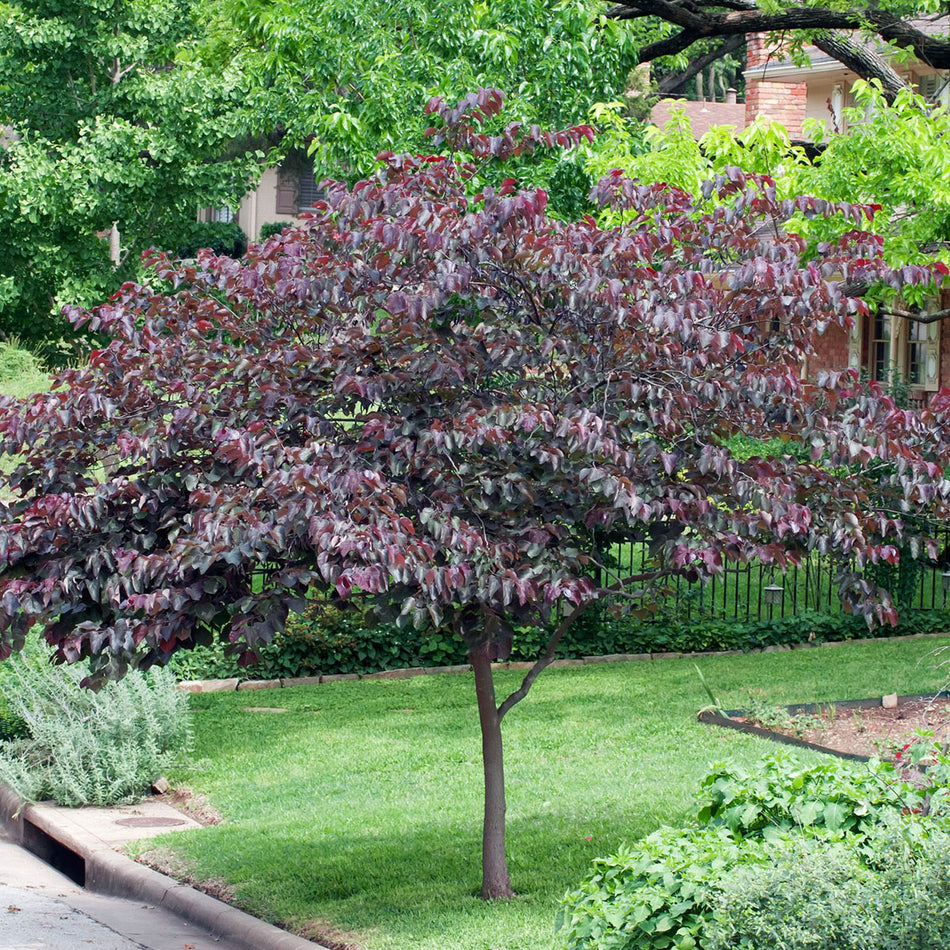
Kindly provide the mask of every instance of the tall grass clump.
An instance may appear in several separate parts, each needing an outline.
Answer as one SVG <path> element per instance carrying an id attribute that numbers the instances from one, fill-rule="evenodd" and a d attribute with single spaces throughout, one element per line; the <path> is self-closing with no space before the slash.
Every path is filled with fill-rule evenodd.
<path id="1" fill-rule="evenodd" d="M 15 656 L 4 664 L 0 681 L 0 695 L 12 714 L 21 724 L 20 734 L 0 744 L 0 779 L 28 801 L 50 799 L 67 806 L 120 804 L 136 801 L 146 795 L 152 782 L 189 749 L 191 726 L 186 697 L 176 691 L 173 677 L 165 671 L 131 672 L 121 681 L 110 683 L 97 693 L 82 687 L 83 669 L 52 665 L 34 656 Z"/>

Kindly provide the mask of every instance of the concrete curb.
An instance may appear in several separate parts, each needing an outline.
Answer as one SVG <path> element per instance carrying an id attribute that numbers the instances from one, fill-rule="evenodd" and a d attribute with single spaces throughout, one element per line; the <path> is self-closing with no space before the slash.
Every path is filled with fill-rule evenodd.
<path id="1" fill-rule="evenodd" d="M 193 693 L 285 688 L 303 685 L 314 685 L 360 679 L 403 679 L 423 675 L 471 672 L 471 665 L 404 668 L 362 674 L 352 673 L 265 680 L 241 680 L 237 678 L 215 680 L 183 681 L 177 684 L 178 691 Z M 705 657 L 722 657 L 735 655 L 778 652 L 824 647 L 836 647 L 853 643 L 894 642 L 950 636 L 949 631 L 941 633 L 913 634 L 902 636 L 826 641 L 820 643 L 804 642 L 788 645 L 772 645 L 748 650 L 708 651 L 682 653 L 678 652 L 666 652 L 631 654 L 616 654 L 554 660 L 549 666 L 556 668 L 619 662 L 632 662 Z M 492 664 L 496 670 L 530 670 L 534 665 L 534 661 L 512 661 Z"/>
<path id="2" fill-rule="evenodd" d="M 8 787 L 0 785 L 0 817 L 16 843 L 25 848 L 28 837 L 46 836 L 61 847 L 81 859 L 85 868 L 85 887 L 99 893 L 128 898 L 161 907 L 221 938 L 225 938 L 249 950 L 329 950 L 323 946 L 289 933 L 134 861 L 112 849 L 94 835 L 84 831 L 78 823 L 70 827 L 39 805 L 27 805 Z"/>

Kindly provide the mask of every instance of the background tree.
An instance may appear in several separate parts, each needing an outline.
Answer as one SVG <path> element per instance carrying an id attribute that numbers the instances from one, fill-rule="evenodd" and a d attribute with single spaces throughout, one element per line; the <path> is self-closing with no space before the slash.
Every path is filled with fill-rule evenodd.
<path id="1" fill-rule="evenodd" d="M 781 198 L 807 194 L 835 201 L 856 201 L 878 207 L 868 228 L 883 237 L 883 256 L 892 266 L 950 261 L 950 192 L 946 186 L 949 154 L 945 144 L 950 130 L 950 111 L 944 106 L 935 107 L 906 88 L 889 104 L 878 84 L 858 82 L 854 87 L 855 106 L 847 110 L 845 132 L 832 135 L 823 123 L 812 122 L 805 128 L 815 146 L 809 150 L 791 142 L 783 126 L 762 118 L 737 134 L 727 127 L 714 127 L 697 143 L 685 114 L 676 115 L 664 128 L 646 132 L 647 149 L 642 149 L 643 135 L 624 121 L 618 111 L 603 106 L 596 111 L 597 124 L 608 131 L 585 148 L 585 169 L 594 177 L 619 166 L 646 183 L 663 182 L 694 191 L 703 180 L 733 166 L 771 177 Z M 786 224 L 808 240 L 812 254 L 820 242 L 837 241 L 852 225 L 841 217 L 799 216 Z M 892 287 L 877 285 L 873 298 L 899 318 L 930 321 L 950 316 L 941 309 L 923 314 L 907 308 L 923 303 L 923 288 L 907 288 L 900 303 Z"/>
<path id="2" fill-rule="evenodd" d="M 772 0 L 622 0 L 609 8 L 607 15 L 614 19 L 664 23 L 665 28 L 640 50 L 641 63 L 684 53 L 696 44 L 719 40 L 723 56 L 731 52 L 730 44 L 752 33 L 773 33 L 792 52 L 800 51 L 803 43 L 811 43 L 866 80 L 878 79 L 889 101 L 907 84 L 878 48 L 885 45 L 938 69 L 950 69 L 950 40 L 945 5 L 932 0 L 908 4 L 900 0 L 869 3 L 851 2 L 829 4 L 819 0 L 781 4 Z"/>
<path id="3" fill-rule="evenodd" d="M 282 132 L 288 145 L 311 143 L 318 178 L 329 174 L 352 181 L 370 171 L 379 150 L 418 151 L 424 145 L 424 105 L 434 94 L 455 100 L 481 85 L 511 89 L 510 114 L 552 128 L 583 121 L 591 102 L 622 96 L 637 60 L 639 27 L 609 21 L 591 0 L 503 0 L 492 5 L 470 0 L 399 0 L 356 4 L 343 0 L 317 4 L 288 0 L 278 4 L 256 0 L 222 0 L 217 8 L 220 21 L 218 55 L 222 61 L 234 60 L 253 83 L 251 100 L 254 111 Z"/>
<path id="4" fill-rule="evenodd" d="M 920 266 L 891 271 L 881 259 L 881 240 L 858 230 L 868 212 L 805 198 L 780 203 L 769 183 L 734 171 L 697 195 L 612 174 L 595 195 L 623 219 L 615 228 L 546 217 L 544 193 L 505 186 L 470 197 L 467 185 L 478 169 L 465 159 L 389 155 L 371 180 L 333 185 L 311 219 L 251 250 L 245 262 L 202 254 L 196 263 L 158 260 L 152 286 L 128 285 L 108 304 L 74 318 L 112 340 L 81 369 L 63 372 L 53 393 L 1 404 L 2 451 L 17 461 L 0 515 L 0 650 L 8 655 L 38 622 L 60 661 L 90 660 L 92 684 L 221 635 L 250 662 L 254 650 L 314 595 L 342 607 L 358 602 L 421 627 L 454 630 L 464 641 L 474 672 L 485 774 L 482 895 L 491 899 L 512 894 L 505 855 L 505 798 L 501 723 L 550 661 L 562 635 L 584 607 L 606 596 L 642 604 L 676 574 L 709 577 L 731 562 L 753 559 L 781 568 L 816 551 L 838 559 L 838 587 L 850 608 L 880 622 L 896 617 L 889 596 L 861 573 L 867 565 L 898 560 L 897 541 L 936 554 L 926 519 L 948 515 L 946 397 L 920 416 L 899 410 L 879 389 L 860 390 L 849 373 L 823 380 L 818 402 L 810 400 L 797 370 L 817 331 L 864 308 L 843 292 L 843 281 L 930 282 L 934 273 Z M 479 124 L 500 109 L 501 95 L 485 91 L 455 107 L 431 103 L 440 121 L 433 143 L 481 161 L 589 138 L 585 127 L 552 136 L 516 125 L 487 136 Z M 848 216 L 856 228 L 812 262 L 803 261 L 804 242 L 788 232 L 766 242 L 757 235 L 764 219 L 804 212 Z M 552 636 L 518 690 L 498 702 L 491 663 L 505 658 L 519 626 L 550 623 Z M 813 457 L 733 458 L 727 441 L 734 433 L 804 441 Z M 618 574 L 598 553 L 614 538 L 649 539 L 653 556 L 640 572 Z M 98 459 L 106 445 L 119 453 L 105 474 Z"/>
<path id="5" fill-rule="evenodd" d="M 165 0 L 146 4 L 125 0 L 107 5 L 56 0 L 13 0 L 0 9 L 0 123 L 6 130 L 0 150 L 0 334 L 16 334 L 27 342 L 56 341 L 69 327 L 57 312 L 62 304 L 99 300 L 135 272 L 140 254 L 152 243 L 168 246 L 176 230 L 195 218 L 199 206 L 232 203 L 242 195 L 258 169 L 254 156 L 234 152 L 231 144 L 245 127 L 240 120 L 242 93 L 239 75 L 231 67 L 206 71 L 192 53 L 200 35 L 191 0 Z M 120 241 L 118 267 L 112 261 L 106 235 L 115 225 Z"/>

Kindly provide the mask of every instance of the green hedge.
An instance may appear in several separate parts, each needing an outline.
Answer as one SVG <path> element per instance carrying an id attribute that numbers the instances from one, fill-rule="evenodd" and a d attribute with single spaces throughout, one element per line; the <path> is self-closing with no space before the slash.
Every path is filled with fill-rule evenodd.
<path id="1" fill-rule="evenodd" d="M 199 249 L 209 248 L 216 254 L 240 259 L 246 252 L 248 244 L 246 236 L 240 226 L 235 222 L 211 222 L 192 222 L 173 233 L 165 236 L 165 243 L 179 259 L 193 258 Z"/>
<path id="2" fill-rule="evenodd" d="M 422 632 L 389 624 L 370 624 L 358 611 L 343 612 L 317 604 L 303 614 L 292 616 L 285 631 L 258 651 L 258 662 L 245 668 L 220 645 L 196 648 L 173 656 L 170 666 L 179 680 L 239 677 L 261 679 L 343 673 L 367 673 L 407 667 L 455 665 L 467 662 L 462 641 L 448 633 Z M 869 631 L 863 620 L 852 616 L 809 613 L 783 619 L 746 621 L 707 620 L 690 622 L 662 620 L 635 622 L 593 610 L 578 621 L 559 644 L 557 658 L 637 653 L 748 650 L 774 645 L 788 645 L 935 632 L 950 631 L 950 611 L 925 610 L 905 611 L 899 626 Z M 515 634 L 511 660 L 533 660 L 540 656 L 550 632 L 540 628 L 523 628 Z"/>

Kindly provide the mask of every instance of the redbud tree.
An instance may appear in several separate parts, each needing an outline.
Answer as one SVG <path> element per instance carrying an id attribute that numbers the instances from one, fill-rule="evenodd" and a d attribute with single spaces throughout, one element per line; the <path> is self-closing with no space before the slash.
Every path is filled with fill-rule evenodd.
<path id="1" fill-rule="evenodd" d="M 518 191 L 511 180 L 475 193 L 472 182 L 487 160 L 576 143 L 591 133 L 583 127 L 554 135 L 514 125 L 490 136 L 483 125 L 502 105 L 499 94 L 485 90 L 454 107 L 433 101 L 434 139 L 448 157 L 381 156 L 378 173 L 352 187 L 334 183 L 306 221 L 250 250 L 242 262 L 201 253 L 195 261 L 155 260 L 151 285 L 127 285 L 107 304 L 72 318 L 110 340 L 85 366 L 58 374 L 52 392 L 0 406 L 1 449 L 14 465 L 0 513 L 0 650 L 7 656 L 38 623 L 59 661 L 88 661 L 94 683 L 220 635 L 248 659 L 310 598 L 363 606 L 430 630 L 452 630 L 463 640 L 472 666 L 484 757 L 483 896 L 497 899 L 512 894 L 506 860 L 502 719 L 524 697 L 579 611 L 601 599 L 643 601 L 677 575 L 707 577 L 749 559 L 782 568 L 817 551 L 838 558 L 840 593 L 850 608 L 877 622 L 895 619 L 890 597 L 862 574 L 867 565 L 896 562 L 903 550 L 934 553 L 927 523 L 948 513 L 946 399 L 918 416 L 845 373 L 806 384 L 800 371 L 818 333 L 866 308 L 849 287 L 932 282 L 930 270 L 884 266 L 879 239 L 860 231 L 871 211 L 807 198 L 778 202 L 771 181 L 732 171 L 693 196 L 663 185 L 643 186 L 616 171 L 593 194 L 615 225 L 548 217 L 543 191 Z M 499 701 L 491 672 L 523 625 L 547 625 L 552 638 L 518 689 Z M 808 261 L 803 242 L 780 223 L 800 214 L 848 216 L 855 229 Z M 738 459 L 728 445 L 735 433 L 805 444 L 812 453 Z M 634 574 L 618 572 L 601 553 L 619 539 L 648 540 L 652 558 Z"/>

